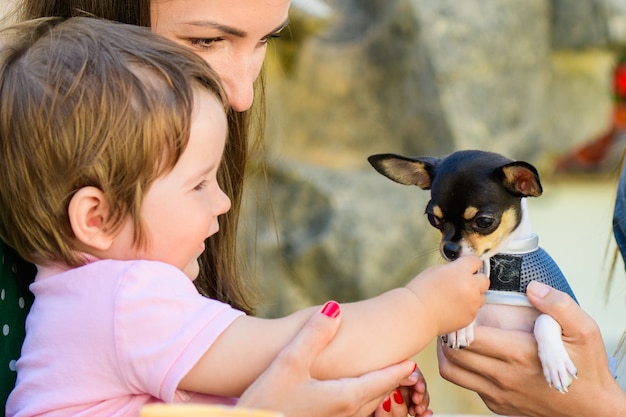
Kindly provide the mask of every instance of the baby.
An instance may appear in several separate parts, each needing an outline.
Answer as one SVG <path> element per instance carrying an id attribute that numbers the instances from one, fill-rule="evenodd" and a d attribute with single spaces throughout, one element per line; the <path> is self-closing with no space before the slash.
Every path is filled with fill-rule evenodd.
<path id="1" fill-rule="evenodd" d="M 258 377 L 319 307 L 311 307 L 279 319 L 252 318 L 224 303 L 201 296 L 193 286 L 205 240 L 219 231 L 218 217 L 228 211 L 231 203 L 216 180 L 227 138 L 227 100 L 217 77 L 197 55 L 144 29 L 88 18 L 76 18 L 65 21 L 41 20 L 15 26 L 3 31 L 0 65 L 0 237 L 27 260 L 36 264 L 39 272 L 31 288 L 36 298 L 27 320 L 27 334 L 17 367 L 18 379 L 7 405 L 7 416 L 53 415 L 137 415 L 144 404 L 152 402 L 207 402 L 231 404 Z M 469 324 L 484 301 L 489 279 L 476 271 L 482 266 L 477 257 L 466 257 L 455 262 L 427 269 L 404 286 L 368 300 L 344 305 L 329 302 L 322 312 L 331 317 L 343 317 L 338 334 L 310 368 L 313 378 L 328 379 L 356 376 L 406 360 L 416 354 L 434 337 Z"/>

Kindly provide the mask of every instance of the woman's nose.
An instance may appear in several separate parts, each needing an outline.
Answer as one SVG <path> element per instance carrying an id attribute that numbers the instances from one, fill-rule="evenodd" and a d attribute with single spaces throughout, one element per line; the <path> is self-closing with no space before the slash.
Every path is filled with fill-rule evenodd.
<path id="1" fill-rule="evenodd" d="M 248 110 L 252 105 L 254 98 L 254 87 L 253 87 L 256 76 L 242 74 L 242 76 L 238 77 L 232 75 L 222 79 L 223 84 L 230 104 L 233 109 L 238 112 L 242 112 Z"/>
<path id="2" fill-rule="evenodd" d="M 258 48 L 251 51 L 245 51 L 234 55 L 225 71 L 217 71 L 219 73 L 230 104 L 233 110 L 240 112 L 248 110 L 252 105 L 254 98 L 254 83 L 260 72 L 265 55 L 265 49 Z"/>

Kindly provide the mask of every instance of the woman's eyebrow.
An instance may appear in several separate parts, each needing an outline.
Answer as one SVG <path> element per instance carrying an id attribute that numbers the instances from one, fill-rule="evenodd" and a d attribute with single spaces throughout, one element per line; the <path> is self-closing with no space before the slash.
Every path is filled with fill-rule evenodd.
<path id="1" fill-rule="evenodd" d="M 187 24 L 195 26 L 210 27 L 231 35 L 242 38 L 248 36 L 247 32 L 225 25 L 210 21 L 203 20 L 201 21 L 194 21 L 185 23 Z M 290 21 L 288 17 L 284 22 L 283 22 L 277 27 L 268 33 L 266 36 L 276 33 L 280 31 L 286 27 Z"/>

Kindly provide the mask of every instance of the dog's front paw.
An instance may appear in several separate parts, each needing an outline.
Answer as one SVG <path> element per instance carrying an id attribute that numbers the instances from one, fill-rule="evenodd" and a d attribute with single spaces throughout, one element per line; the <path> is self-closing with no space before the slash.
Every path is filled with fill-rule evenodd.
<path id="1" fill-rule="evenodd" d="M 468 347 L 472 343 L 474 339 L 473 324 L 471 324 L 465 328 L 456 331 L 445 335 L 441 336 L 442 343 L 453 349 L 462 349 Z"/>

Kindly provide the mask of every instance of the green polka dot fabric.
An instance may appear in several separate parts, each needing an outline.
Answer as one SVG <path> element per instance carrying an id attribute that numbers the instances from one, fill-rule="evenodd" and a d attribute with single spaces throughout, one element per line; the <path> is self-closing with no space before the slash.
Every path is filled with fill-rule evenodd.
<path id="1" fill-rule="evenodd" d="M 34 298 L 25 285 L 19 285 L 16 275 L 17 271 L 17 263 L 8 251 L 4 243 L 0 240 L 0 257 L 1 261 L 0 270 L 0 398 L 1 402 L 0 416 L 5 417 L 5 405 L 9 394 L 15 384 L 16 378 L 15 364 L 20 354 L 21 348 L 25 335 L 25 320 Z"/>

